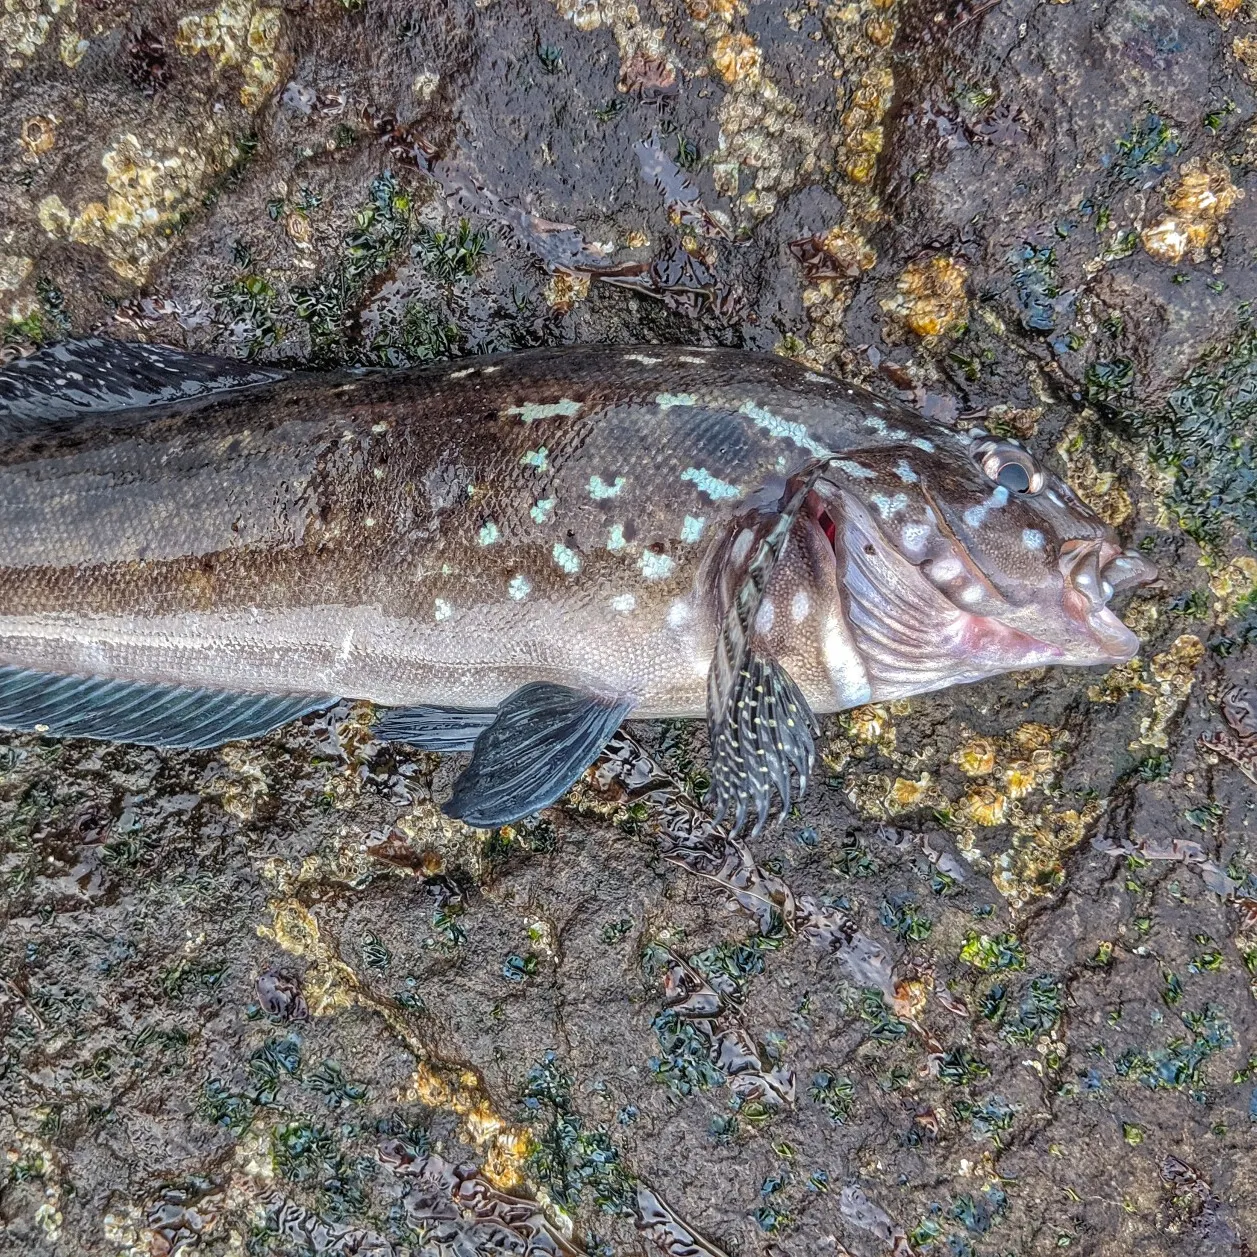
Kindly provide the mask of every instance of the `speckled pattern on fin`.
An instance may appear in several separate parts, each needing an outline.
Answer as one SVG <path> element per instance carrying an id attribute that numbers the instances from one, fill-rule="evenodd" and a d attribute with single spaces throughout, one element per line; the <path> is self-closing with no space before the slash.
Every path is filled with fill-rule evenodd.
<path id="1" fill-rule="evenodd" d="M 521 687 L 502 704 L 495 719 L 477 738 L 472 761 L 455 784 L 454 794 L 444 808 L 449 815 L 480 827 L 493 827 L 515 821 L 557 801 L 595 760 L 609 739 L 635 705 L 631 699 L 608 699 L 552 683 L 536 682 Z"/>
<path id="2" fill-rule="evenodd" d="M 497 709 L 465 709 L 430 706 L 387 709 L 376 721 L 373 731 L 381 740 L 399 742 L 427 751 L 452 752 L 473 750 L 478 736 L 497 718 Z"/>
<path id="3" fill-rule="evenodd" d="M 17 359 L 0 370 L 0 435 L 17 435 L 44 423 L 80 415 L 166 404 L 217 392 L 280 380 L 287 373 L 237 361 L 189 353 L 163 346 L 88 338 L 45 347 L 29 357 Z"/>
<path id="4" fill-rule="evenodd" d="M 733 811 L 732 834 L 739 833 L 753 803 L 756 811 L 755 834 L 765 825 L 775 788 L 786 809 L 790 801 L 790 770 L 797 772 L 801 796 L 813 761 L 816 720 L 800 690 L 777 663 L 753 653 L 753 627 L 770 577 L 805 501 L 825 464 L 820 464 L 796 487 L 770 530 L 762 537 L 742 583 L 725 614 L 708 678 L 707 703 L 712 754 L 711 785 L 706 799 L 720 820 Z"/>
<path id="5" fill-rule="evenodd" d="M 166 748 L 210 748 L 235 740 L 262 736 L 306 714 L 326 709 L 338 701 L 335 697 L 304 694 L 265 695 L 77 676 L 65 676 L 7 667 L 0 668 L 0 729 L 131 743 Z"/>

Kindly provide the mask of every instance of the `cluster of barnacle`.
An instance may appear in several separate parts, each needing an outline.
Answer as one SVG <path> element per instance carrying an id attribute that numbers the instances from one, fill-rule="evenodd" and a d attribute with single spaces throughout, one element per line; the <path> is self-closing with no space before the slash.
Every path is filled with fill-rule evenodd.
<path id="1" fill-rule="evenodd" d="M 739 216 L 754 222 L 773 214 L 781 197 L 809 180 L 819 169 L 823 137 L 807 122 L 799 105 L 784 94 L 765 65 L 762 49 L 739 24 L 746 7 L 731 0 L 686 0 L 690 20 L 706 39 L 712 72 L 727 88 L 717 112 L 721 160 L 712 171 L 718 192 L 733 199 Z M 750 172 L 752 186 L 743 190 L 742 170 Z"/>
<path id="2" fill-rule="evenodd" d="M 1087 827 L 1099 814 L 1102 804 L 1092 800 L 1081 809 L 1054 809 L 1046 799 L 1036 807 L 1027 801 L 1031 795 L 1049 790 L 1054 783 L 1067 734 L 1035 722 L 1024 723 L 1005 736 L 980 736 L 961 731 L 964 739 L 948 758 L 969 783 L 958 792 L 937 775 L 941 755 L 937 747 L 923 746 L 908 754 L 898 749 L 890 705 L 872 704 L 843 714 L 840 721 L 844 736 L 831 740 L 822 753 L 825 765 L 833 772 L 842 774 L 847 795 L 864 816 L 883 820 L 923 808 L 931 809 L 956 836 L 957 843 L 970 861 L 984 859 L 977 845 L 977 831 L 1008 825 L 1012 837 L 1007 849 L 993 858 L 992 881 L 1013 906 L 1020 906 L 1057 886 L 1063 876 L 1062 857 L 1080 842 Z M 898 771 L 894 776 L 884 772 L 856 773 L 851 765 L 877 757 L 889 760 Z"/>
<path id="3" fill-rule="evenodd" d="M 1134 513 L 1134 505 L 1122 481 L 1122 474 L 1112 467 L 1102 469 L 1096 461 L 1093 443 L 1089 442 L 1080 424 L 1074 424 L 1064 432 L 1055 450 L 1065 464 L 1065 480 L 1086 505 L 1115 529 L 1126 523 Z M 1124 461 L 1127 467 L 1133 462 L 1137 469 L 1146 473 L 1146 479 L 1153 479 L 1153 474 L 1145 455 L 1123 446 L 1119 452 L 1115 439 L 1110 436 L 1107 440 L 1106 460 L 1116 464 Z"/>
<path id="4" fill-rule="evenodd" d="M 54 192 L 44 197 L 37 206 L 38 222 L 49 235 L 100 249 L 115 274 L 137 283 L 143 281 L 154 262 L 170 248 L 172 233 L 203 188 L 210 173 L 229 164 L 234 143 L 223 136 L 207 153 L 176 142 L 162 147 L 150 146 L 128 132 L 101 155 L 107 190 L 105 200 L 92 200 L 75 213 Z"/>
<path id="5" fill-rule="evenodd" d="M 1088 688 L 1088 696 L 1093 702 L 1116 703 L 1130 693 L 1139 692 L 1153 697 L 1153 711 L 1141 720 L 1140 732 L 1130 745 L 1132 751 L 1144 748 L 1164 749 L 1168 747 L 1168 727 L 1181 709 L 1194 683 L 1196 671 L 1204 655 L 1205 646 L 1197 636 L 1183 633 L 1165 651 L 1155 655 L 1147 662 L 1137 659 L 1113 669 L 1096 684 Z"/>
<path id="6" fill-rule="evenodd" d="M 8 0 L 0 14 L 0 49 L 9 68 L 20 68 L 45 42 L 58 14 L 71 5 L 71 0 Z"/>
<path id="7" fill-rule="evenodd" d="M 1147 252 L 1158 260 L 1173 264 L 1186 258 L 1195 263 L 1205 262 L 1208 248 L 1215 242 L 1225 217 L 1244 194 L 1233 182 L 1228 161 L 1216 155 L 1207 159 L 1194 158 L 1183 166 L 1174 185 L 1162 195 L 1167 214 L 1142 230 L 1141 238 Z"/>
<path id="8" fill-rule="evenodd" d="M 927 339 L 958 332 L 967 324 L 969 306 L 967 294 L 968 268 L 963 260 L 943 254 L 910 261 L 896 280 L 894 292 L 880 303 L 889 320 L 883 334 L 891 342 L 906 331 Z"/>
<path id="9" fill-rule="evenodd" d="M 215 10 L 183 17 L 178 24 L 175 47 L 183 55 L 191 58 L 203 53 L 209 56 L 217 70 L 238 69 L 244 78 L 239 95 L 242 106 L 250 112 L 256 112 L 279 84 L 282 68 L 278 49 L 282 30 L 282 9 L 258 5 L 251 0 L 224 0 Z"/>

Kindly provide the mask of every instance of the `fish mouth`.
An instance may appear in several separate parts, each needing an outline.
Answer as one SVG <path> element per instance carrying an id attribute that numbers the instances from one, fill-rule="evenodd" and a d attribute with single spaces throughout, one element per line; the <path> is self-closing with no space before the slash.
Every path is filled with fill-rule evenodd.
<path id="1" fill-rule="evenodd" d="M 1090 637 L 1101 656 L 1096 662 L 1123 663 L 1134 657 L 1140 646 L 1139 638 L 1108 608 L 1109 600 L 1119 592 L 1147 584 L 1156 579 L 1156 569 L 1132 551 L 1123 551 L 1111 541 L 1100 538 L 1068 540 L 1062 544 L 1057 564 L 1065 583 L 1062 604 L 1067 619 Z"/>

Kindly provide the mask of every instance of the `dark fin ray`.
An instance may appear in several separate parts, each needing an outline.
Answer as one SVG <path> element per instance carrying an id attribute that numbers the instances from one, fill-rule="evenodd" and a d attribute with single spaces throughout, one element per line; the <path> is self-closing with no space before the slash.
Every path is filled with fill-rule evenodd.
<path id="1" fill-rule="evenodd" d="M 329 708 L 339 699 L 305 694 L 269 695 L 45 673 L 0 666 L 0 729 L 131 743 L 166 748 L 200 749 L 266 734 L 302 716 Z"/>
<path id="2" fill-rule="evenodd" d="M 35 431 L 44 424 L 77 416 L 179 402 L 211 393 L 276 381 L 287 373 L 243 362 L 180 351 L 165 346 L 87 338 L 49 346 L 26 358 L 18 358 L 0 370 L 0 435 L 13 436 Z"/>
<path id="3" fill-rule="evenodd" d="M 501 705 L 494 720 L 477 737 L 472 761 L 456 782 L 453 795 L 445 807 L 446 814 L 486 829 L 515 821 L 557 801 L 595 760 L 634 705 L 632 700 L 603 698 L 555 684 L 536 682 L 521 687 Z"/>
<path id="4" fill-rule="evenodd" d="M 812 711 L 794 682 L 778 663 L 753 654 L 740 677 L 732 710 L 737 717 L 722 722 L 712 742 L 711 788 L 707 797 L 719 821 L 732 811 L 731 834 L 740 832 L 753 806 L 756 814 L 753 836 L 761 831 L 767 819 L 775 790 L 785 810 L 790 806 L 790 772 L 798 778 L 798 798 L 805 793 L 815 754 L 815 738 L 820 731 Z"/>
<path id="5" fill-rule="evenodd" d="M 797 483 L 771 527 L 764 533 L 723 618 L 707 682 L 707 707 L 713 768 L 707 802 L 716 809 L 718 820 L 733 810 L 732 834 L 736 835 L 745 823 L 751 803 L 756 810 L 755 834 L 761 830 L 770 811 L 774 789 L 785 807 L 789 806 L 791 769 L 798 775 L 800 798 L 812 766 L 816 720 L 797 685 L 776 662 L 753 653 L 753 627 L 770 578 L 807 499 L 824 468 L 822 462 Z"/>
<path id="6" fill-rule="evenodd" d="M 385 741 L 397 741 L 422 750 L 445 752 L 473 750 L 477 738 L 497 717 L 497 709 L 462 709 L 430 706 L 388 709 L 380 715 L 374 726 L 375 735 Z"/>

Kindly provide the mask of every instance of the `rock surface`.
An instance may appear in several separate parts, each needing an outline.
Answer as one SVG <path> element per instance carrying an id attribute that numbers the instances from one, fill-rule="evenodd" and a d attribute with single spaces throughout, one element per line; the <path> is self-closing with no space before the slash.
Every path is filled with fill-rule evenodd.
<path id="1" fill-rule="evenodd" d="M 392 365 L 542 343 L 663 340 L 767 348 L 852 376 L 947 423 L 969 414 L 1024 439 L 1161 567 L 1164 580 L 1127 611 L 1146 644 L 1140 661 L 1110 673 L 1032 673 L 828 721 L 820 780 L 800 809 L 744 849 L 678 838 L 705 753 L 701 730 L 669 725 L 636 732 L 678 783 L 629 799 L 609 768 L 537 822 L 485 835 L 439 816 L 456 766 L 372 742 L 364 712 L 344 709 L 258 744 L 192 755 L 8 737 L 0 745 L 0 1251 L 25 1254 L 570 1253 L 773 1254 L 1246 1253 L 1257 1243 L 1257 562 L 1257 333 L 1249 323 L 1257 286 L 1257 27 L 1238 0 L 1126 4 L 587 0 L 421 3 L 229 0 L 207 9 L 106 0 L 5 0 L 0 18 L 0 316 L 5 354 L 87 330 L 287 363 Z"/>

